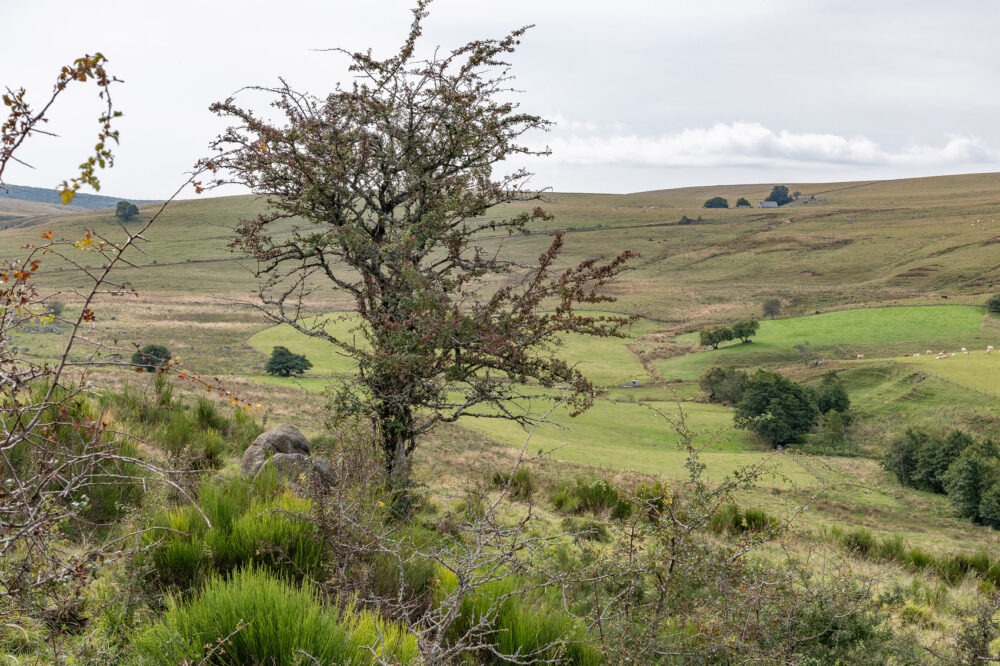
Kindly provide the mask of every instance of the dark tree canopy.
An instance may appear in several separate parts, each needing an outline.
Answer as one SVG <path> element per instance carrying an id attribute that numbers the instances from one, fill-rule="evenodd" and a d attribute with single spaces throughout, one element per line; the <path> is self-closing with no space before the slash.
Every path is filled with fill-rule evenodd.
<path id="1" fill-rule="evenodd" d="M 978 441 L 964 448 L 942 476 L 943 485 L 949 500 L 961 517 L 968 518 L 976 522 L 991 524 L 1000 528 L 1000 515 L 989 515 L 990 521 L 984 520 L 982 507 L 984 496 L 997 484 L 1000 477 L 1000 448 L 994 440 Z M 990 494 L 988 510 L 992 514 L 996 509 L 995 497 Z"/>
<path id="2" fill-rule="evenodd" d="M 729 208 L 728 200 L 720 196 L 709 198 L 703 205 L 704 208 Z"/>
<path id="3" fill-rule="evenodd" d="M 821 414 L 834 410 L 842 414 L 846 412 L 850 409 L 850 400 L 842 381 L 838 375 L 834 372 L 828 372 L 824 376 L 816 392 L 816 399 L 817 407 Z"/>
<path id="4" fill-rule="evenodd" d="M 746 380 L 742 396 L 735 409 L 735 418 L 739 427 L 749 429 L 764 441 L 774 446 L 793 442 L 812 428 L 819 414 L 809 390 L 777 373 L 759 370 Z"/>
<path id="5" fill-rule="evenodd" d="M 996 313 L 1000 313 L 1000 293 L 992 296 L 987 300 L 986 305 L 989 312 Z"/>
<path id="6" fill-rule="evenodd" d="M 146 344 L 135 352 L 133 354 L 130 361 L 139 369 L 149 372 L 155 372 L 167 366 L 171 358 L 171 354 L 167 348 L 162 345 L 156 344 Z"/>
<path id="7" fill-rule="evenodd" d="M 765 199 L 765 201 L 771 201 L 776 203 L 780 206 L 784 205 L 794 200 L 790 194 L 787 186 L 781 185 L 774 185 L 770 194 Z"/>
<path id="8" fill-rule="evenodd" d="M 699 379 L 699 387 L 707 392 L 709 401 L 732 405 L 736 404 L 742 397 L 748 374 L 742 370 L 734 368 L 726 368 L 714 366 L 704 372 Z"/>
<path id="9" fill-rule="evenodd" d="M 300 375 L 312 368 L 312 363 L 303 355 L 294 353 L 284 346 L 274 346 L 271 355 L 265 364 L 265 372 L 272 375 L 288 377 L 294 374 Z"/>
<path id="10" fill-rule="evenodd" d="M 739 197 L 734 205 L 738 208 L 744 207 L 748 208 L 752 207 L 750 201 L 743 197 Z"/>
<path id="11" fill-rule="evenodd" d="M 509 401 L 525 391 L 525 382 L 568 387 L 566 398 L 575 414 L 589 407 L 596 388 L 574 367 L 554 355 L 557 336 L 567 330 L 597 335 L 618 335 L 629 317 L 594 317 L 576 312 L 577 305 L 609 301 L 600 288 L 623 270 L 629 251 L 607 261 L 592 259 L 567 268 L 558 262 L 565 238 L 557 232 L 535 262 L 525 266 L 505 257 L 500 236 L 524 232 L 531 222 L 550 218 L 541 208 L 519 205 L 485 217 L 497 205 L 538 200 L 539 192 L 528 189 L 528 171 L 497 172 L 504 160 L 538 154 L 520 141 L 524 133 L 546 129 L 550 122 L 517 109 L 506 61 L 527 29 L 518 29 L 501 39 L 476 40 L 451 52 L 421 59 L 415 54 L 427 3 L 420 1 L 408 38 L 397 55 L 381 61 L 368 52 L 346 52 L 354 82 L 320 98 L 282 86 L 267 90 L 285 121 L 277 125 L 230 100 L 212 106 L 216 113 L 234 123 L 215 143 L 218 154 L 202 163 L 221 175 L 214 183 L 239 182 L 267 199 L 270 211 L 241 224 L 234 244 L 259 262 L 263 302 L 274 318 L 331 344 L 331 352 L 353 357 L 358 367 L 357 381 L 342 387 L 334 402 L 339 413 L 365 415 L 379 433 L 388 470 L 403 479 L 418 437 L 437 424 L 465 416 L 512 419 L 526 425 L 534 419 Z M 361 321 L 356 337 L 337 337 L 299 310 L 313 289 L 335 289 L 350 296 Z M 282 221 L 294 218 L 306 223 L 291 231 Z"/>
<path id="12" fill-rule="evenodd" d="M 117 219 L 123 222 L 127 222 L 139 214 L 139 210 L 136 205 L 126 201 L 118 201 L 115 214 Z"/>

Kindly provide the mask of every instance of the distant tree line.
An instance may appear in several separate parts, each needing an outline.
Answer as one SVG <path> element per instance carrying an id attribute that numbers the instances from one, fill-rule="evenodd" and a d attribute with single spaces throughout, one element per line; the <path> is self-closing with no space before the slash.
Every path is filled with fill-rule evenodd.
<path id="1" fill-rule="evenodd" d="M 751 375 L 741 369 L 714 367 L 707 370 L 699 380 L 699 385 L 707 394 L 709 401 L 734 406 L 734 417 L 737 427 L 751 431 L 763 441 L 773 446 L 783 445 L 797 441 L 818 424 L 822 425 L 820 434 L 822 443 L 836 448 L 845 442 L 844 428 L 849 424 L 850 399 L 838 375 L 832 372 L 826 374 L 817 388 L 797 383 L 778 373 L 760 370 Z"/>
<path id="2" fill-rule="evenodd" d="M 1000 445 L 993 439 L 976 440 L 963 431 L 955 430 L 945 437 L 911 428 L 893 441 L 883 461 L 884 468 L 893 473 L 900 483 L 913 488 L 946 495 L 959 515 L 976 523 L 1000 529 Z"/>
<path id="3" fill-rule="evenodd" d="M 717 350 L 720 343 L 739 338 L 743 343 L 749 343 L 759 328 L 759 322 L 754 319 L 734 323 L 730 325 L 718 325 L 707 327 L 699 332 L 700 345 L 709 346 Z"/>
<path id="4" fill-rule="evenodd" d="M 726 198 L 719 196 L 715 196 L 705 201 L 703 205 L 704 208 L 718 208 L 729 209 L 729 203 Z M 736 201 L 735 206 L 736 208 L 747 207 L 751 207 L 750 201 L 743 197 L 739 197 Z"/>

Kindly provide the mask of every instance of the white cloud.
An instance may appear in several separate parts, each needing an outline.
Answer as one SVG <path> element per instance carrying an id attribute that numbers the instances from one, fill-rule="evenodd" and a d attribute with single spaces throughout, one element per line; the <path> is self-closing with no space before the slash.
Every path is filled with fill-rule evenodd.
<path id="1" fill-rule="evenodd" d="M 600 135 L 593 123 L 567 123 L 559 125 L 547 142 L 552 151 L 552 160 L 559 163 L 577 165 L 621 165 L 647 167 L 704 167 L 810 165 L 843 165 L 905 167 L 944 167 L 961 164 L 982 164 L 999 161 L 1000 153 L 975 137 L 949 136 L 942 145 L 915 145 L 895 150 L 885 148 L 875 141 L 863 136 L 848 137 L 823 133 L 799 133 L 786 130 L 777 131 L 755 122 L 716 123 L 708 128 L 686 129 L 676 133 L 646 136 L 614 128 Z"/>

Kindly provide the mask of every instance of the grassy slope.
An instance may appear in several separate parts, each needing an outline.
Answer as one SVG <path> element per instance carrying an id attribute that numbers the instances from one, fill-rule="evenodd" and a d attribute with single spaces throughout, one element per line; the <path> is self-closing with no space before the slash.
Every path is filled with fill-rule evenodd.
<path id="1" fill-rule="evenodd" d="M 643 314 L 670 333 L 694 330 L 704 324 L 757 315 L 763 298 L 781 297 L 787 315 L 866 305 L 958 303 L 979 304 L 1000 280 L 994 194 L 1000 182 L 998 174 L 880 182 L 788 186 L 816 199 L 775 210 L 704 210 L 700 203 L 712 196 L 763 198 L 771 186 L 724 186 L 619 195 L 552 194 L 549 208 L 557 217 L 546 228 L 567 228 L 566 263 L 627 247 L 643 253 L 616 287 L 617 310 Z M 796 363 L 788 347 L 804 339 L 835 360 L 864 352 L 869 359 L 830 365 L 844 371 L 858 407 L 872 423 L 899 426 L 905 419 L 980 420 L 980 431 L 996 424 L 994 410 L 975 403 L 996 390 L 971 365 L 917 358 L 872 361 L 874 355 L 896 356 L 932 348 L 991 344 L 998 325 L 973 308 L 947 308 L 915 327 L 877 319 L 887 313 L 901 315 L 903 308 L 886 311 L 870 308 L 817 317 L 766 322 L 753 345 L 658 362 L 691 342 L 653 333 L 657 324 L 645 324 L 631 345 L 645 354 L 646 368 L 691 379 L 713 359 L 781 364 Z M 150 242 L 136 262 L 140 268 L 120 275 L 139 291 L 139 300 L 102 306 L 103 334 L 122 341 L 165 342 L 195 370 L 222 375 L 256 375 L 275 339 L 250 336 L 268 323 L 242 302 L 253 302 L 251 265 L 226 247 L 237 219 L 255 215 L 260 205 L 246 196 L 177 202 L 148 235 Z M 633 401 L 640 398 L 670 405 L 661 389 L 648 388 L 617 396 L 563 430 L 539 431 L 530 446 L 552 450 L 551 458 L 661 473 L 676 469 L 667 429 Z M 569 340 L 564 350 L 589 365 L 599 381 L 613 385 L 629 378 L 645 379 L 644 369 L 624 347 L 605 340 L 599 348 Z M 107 211 L 50 219 L 36 226 L 0 232 L 0 246 L 19 247 L 50 227 L 58 237 L 74 240 L 88 227 L 113 235 L 119 229 Z M 878 486 L 886 482 L 877 466 L 862 460 L 846 471 L 840 461 L 818 458 L 795 462 L 788 474 L 802 487 L 831 479 L 848 480 L 859 476 Z M 891 501 L 875 502 L 873 493 L 841 491 L 825 510 L 825 517 L 874 515 L 877 523 L 916 533 L 903 511 L 879 517 Z M 547 239 L 541 228 L 527 236 L 483 240 L 529 263 L 538 255 Z M 339 363 L 321 349 L 309 355 L 317 367 L 301 384 L 318 391 Z M 525 434 L 495 424 L 464 431 L 467 442 L 490 436 L 521 443 Z M 73 274 L 46 264 L 39 283 L 66 292 Z M 724 414 L 691 408 L 697 426 L 711 428 L 729 423 Z M 749 444 L 737 439 L 721 445 L 716 466 L 720 470 Z M 313 305 L 319 313 L 349 306 L 343 299 L 321 291 Z M 818 375 L 795 365 L 791 372 L 807 380 Z M 864 324 L 872 328 L 844 339 L 837 336 Z M 51 342 L 31 341 L 41 354 Z M 691 384 L 680 384 L 681 395 L 692 395 Z M 685 216 L 696 223 L 677 224 Z"/>

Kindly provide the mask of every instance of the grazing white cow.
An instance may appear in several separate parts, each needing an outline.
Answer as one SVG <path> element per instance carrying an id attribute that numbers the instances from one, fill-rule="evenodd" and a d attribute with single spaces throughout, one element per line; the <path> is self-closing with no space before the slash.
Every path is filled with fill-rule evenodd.
<path id="1" fill-rule="evenodd" d="M 860 360 L 865 358 L 864 354 L 860 354 L 860 353 L 856 355 L 856 357 L 859 361 Z"/>
<path id="2" fill-rule="evenodd" d="M 968 356 L 969 354 L 968 350 L 966 347 L 962 347 L 961 350 L 961 351 L 964 356 Z"/>
<path id="3" fill-rule="evenodd" d="M 933 353 L 933 351 L 929 349 L 924 352 L 928 355 L 932 355 Z"/>
<path id="4" fill-rule="evenodd" d="M 993 352 L 994 348 L 992 345 L 989 345 L 986 350 L 987 355 L 988 354 L 990 354 Z"/>

